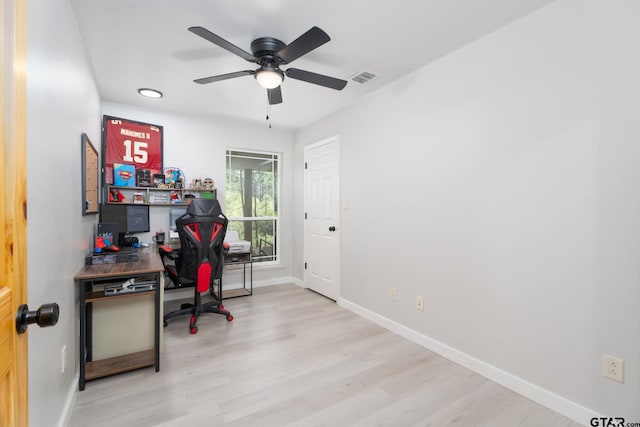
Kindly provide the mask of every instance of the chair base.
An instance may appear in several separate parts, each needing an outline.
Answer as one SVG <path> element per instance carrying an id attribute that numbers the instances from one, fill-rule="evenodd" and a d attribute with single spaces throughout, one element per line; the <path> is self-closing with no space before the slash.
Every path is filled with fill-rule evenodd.
<path id="1" fill-rule="evenodd" d="M 183 304 L 180 309 L 164 314 L 163 321 L 164 326 L 167 326 L 167 321 L 175 317 L 186 315 L 191 315 L 189 326 L 190 333 L 193 334 L 197 333 L 198 329 L 196 325 L 197 319 L 201 313 L 210 313 L 224 315 L 228 321 L 232 321 L 233 317 L 229 311 L 225 310 L 223 305 L 218 301 L 214 301 L 203 304 L 200 303 L 199 294 L 196 299 L 197 304 Z"/>

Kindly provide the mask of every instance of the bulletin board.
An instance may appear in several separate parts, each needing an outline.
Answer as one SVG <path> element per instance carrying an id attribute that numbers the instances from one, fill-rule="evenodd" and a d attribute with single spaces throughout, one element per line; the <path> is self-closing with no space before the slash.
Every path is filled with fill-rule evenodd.
<path id="1" fill-rule="evenodd" d="M 82 215 L 94 214 L 98 214 L 99 204 L 98 178 L 99 176 L 99 165 L 98 154 L 95 148 L 86 134 L 84 132 L 82 135 L 82 195 L 83 200 Z"/>
<path id="2" fill-rule="evenodd" d="M 113 173 L 115 164 L 133 165 L 137 169 L 149 169 L 151 174 L 163 174 L 163 128 L 162 126 L 103 115 L 103 182 L 113 185 L 114 179 Z"/>

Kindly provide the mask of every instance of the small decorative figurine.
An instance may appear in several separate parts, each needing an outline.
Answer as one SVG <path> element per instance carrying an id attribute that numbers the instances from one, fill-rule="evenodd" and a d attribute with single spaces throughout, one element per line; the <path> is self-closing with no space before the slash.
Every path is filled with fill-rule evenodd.
<path id="1" fill-rule="evenodd" d="M 109 202 L 123 202 L 125 199 L 125 197 L 119 190 L 115 189 L 111 189 L 109 193 Z"/>
<path id="2" fill-rule="evenodd" d="M 213 190 L 214 188 L 214 182 L 212 178 L 204 178 L 203 183 L 202 181 L 204 189 L 209 190 Z"/>
<path id="3" fill-rule="evenodd" d="M 172 192 L 170 197 L 171 199 L 171 203 L 173 204 L 177 204 L 181 203 L 181 201 L 179 193 L 174 191 L 175 192 Z"/>

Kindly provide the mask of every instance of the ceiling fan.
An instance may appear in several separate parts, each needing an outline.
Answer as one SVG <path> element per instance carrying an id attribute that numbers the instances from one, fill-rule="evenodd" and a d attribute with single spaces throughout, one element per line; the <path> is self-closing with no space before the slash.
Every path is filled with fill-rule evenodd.
<path id="1" fill-rule="evenodd" d="M 246 70 L 197 79 L 193 81 L 200 84 L 205 84 L 249 75 L 253 75 L 261 86 L 267 89 L 268 101 L 270 105 L 282 103 L 281 84 L 285 76 L 306 82 L 341 91 L 346 86 L 347 81 L 295 68 L 281 70 L 280 66 L 290 63 L 329 41 L 330 37 L 318 27 L 313 27 L 288 45 L 277 39 L 270 37 L 257 38 L 251 42 L 251 54 L 202 27 L 197 26 L 188 28 L 189 31 L 250 62 L 256 63 L 261 66 L 255 70 Z"/>

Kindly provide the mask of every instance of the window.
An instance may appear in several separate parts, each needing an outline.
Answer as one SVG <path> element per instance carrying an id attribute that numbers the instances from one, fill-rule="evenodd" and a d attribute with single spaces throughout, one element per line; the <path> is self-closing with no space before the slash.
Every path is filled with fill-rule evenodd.
<path id="1" fill-rule="evenodd" d="M 277 241 L 279 216 L 278 212 L 279 200 L 279 155 L 274 153 L 254 152 L 227 150 L 226 155 L 226 190 L 225 194 L 226 214 L 229 220 L 228 229 L 238 232 L 240 240 L 251 241 L 254 262 L 273 262 L 277 261 L 278 246 Z"/>

